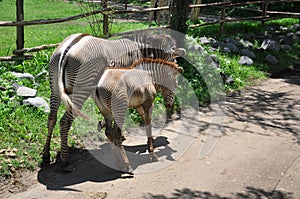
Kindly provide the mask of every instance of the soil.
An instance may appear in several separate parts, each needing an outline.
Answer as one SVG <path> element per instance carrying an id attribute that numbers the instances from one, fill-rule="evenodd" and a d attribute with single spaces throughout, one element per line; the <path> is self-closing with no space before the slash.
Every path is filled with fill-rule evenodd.
<path id="1" fill-rule="evenodd" d="M 158 163 L 143 159 L 138 163 L 132 153 L 139 157 L 146 156 L 145 137 L 141 144 L 135 143 L 128 144 L 126 150 L 132 152 L 129 158 L 134 170 L 134 176 L 126 175 L 98 161 L 91 151 L 83 150 L 74 150 L 71 155 L 71 160 L 75 166 L 75 170 L 70 173 L 63 172 L 55 163 L 45 168 L 39 169 L 34 172 L 21 172 L 15 177 L 0 186 L 0 198 L 155 198 L 296 198 L 300 198 L 300 128 L 299 124 L 300 116 L 300 71 L 292 71 L 275 78 L 271 78 L 247 89 L 227 97 L 226 104 L 226 113 L 221 136 L 216 136 L 210 133 L 214 122 L 210 116 L 213 110 L 212 106 L 201 109 L 198 115 L 191 114 L 186 121 L 182 119 L 171 122 L 164 128 L 161 135 L 156 134 L 155 145 L 155 151 L 159 159 Z M 189 136 L 177 136 L 182 143 L 178 143 L 178 139 L 172 137 L 172 132 L 179 131 L 184 135 L 187 131 Z M 197 129 L 192 128 L 197 123 Z M 184 145 L 183 149 L 177 147 Z"/>

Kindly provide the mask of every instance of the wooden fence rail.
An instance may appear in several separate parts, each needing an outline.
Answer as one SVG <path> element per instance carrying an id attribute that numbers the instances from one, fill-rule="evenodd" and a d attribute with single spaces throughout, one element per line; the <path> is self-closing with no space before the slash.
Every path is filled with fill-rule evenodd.
<path id="1" fill-rule="evenodd" d="M 222 9 L 220 19 L 213 22 L 204 23 L 192 25 L 188 27 L 192 28 L 209 25 L 220 23 L 220 34 L 222 34 L 224 28 L 224 24 L 234 22 L 250 20 L 259 20 L 263 23 L 268 20 L 278 19 L 285 17 L 291 17 L 300 18 L 300 13 L 281 12 L 275 11 L 268 11 L 268 4 L 287 3 L 300 2 L 300 0 L 257 0 L 259 1 L 235 2 L 237 3 L 227 2 L 220 2 L 210 3 L 195 5 L 189 5 L 190 8 L 203 8 L 218 7 Z M 138 13 L 144 13 L 156 11 L 166 10 L 170 9 L 168 6 L 155 8 L 148 8 L 140 10 L 136 9 L 126 10 L 116 10 L 104 4 L 103 9 L 64 18 L 59 18 L 42 20 L 38 20 L 24 21 L 24 15 L 23 6 L 24 0 L 16 0 L 16 5 L 17 9 L 15 22 L 0 22 L 0 27 L 9 26 L 17 26 L 17 49 L 13 51 L 15 55 L 10 57 L 12 58 L 10 60 L 8 56 L 4 57 L 0 57 L 0 61 L 6 60 L 4 61 L 19 59 L 21 59 L 32 56 L 24 56 L 24 53 L 28 52 L 32 52 L 55 47 L 59 44 L 44 45 L 36 47 L 30 48 L 24 48 L 24 26 L 37 25 L 44 24 L 59 23 L 71 21 L 91 16 L 91 15 L 102 14 L 104 18 L 111 14 Z M 233 19 L 226 19 L 226 8 L 231 7 L 238 7 L 253 4 L 261 4 L 261 10 L 253 10 L 261 13 L 261 16 Z M 105 27 L 105 21 L 103 25 L 104 34 L 107 34 L 108 27 Z M 273 17 L 269 16 L 266 14 L 278 14 L 283 16 Z"/>

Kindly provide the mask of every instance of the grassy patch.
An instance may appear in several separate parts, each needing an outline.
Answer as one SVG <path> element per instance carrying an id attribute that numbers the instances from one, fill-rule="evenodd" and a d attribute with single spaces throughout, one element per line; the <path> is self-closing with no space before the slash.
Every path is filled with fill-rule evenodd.
<path id="1" fill-rule="evenodd" d="M 231 54 L 222 53 L 218 50 L 209 53 L 216 54 L 221 66 L 220 71 L 231 76 L 235 83 L 226 85 L 226 89 L 231 90 L 241 89 L 250 84 L 253 84 L 256 80 L 265 79 L 271 74 L 279 73 L 284 70 L 292 67 L 295 63 L 299 61 L 299 43 L 295 42 L 291 45 L 293 49 L 292 51 L 285 52 L 281 50 L 277 52 L 268 50 L 266 51 L 259 48 L 263 39 L 257 39 L 253 41 L 252 40 L 253 46 L 251 50 L 257 56 L 253 59 L 254 63 L 252 66 L 243 66 L 238 63 L 241 55 L 236 53 L 229 53 Z M 298 23 L 298 19 L 288 18 L 284 19 L 269 21 L 264 25 L 259 22 L 241 22 L 225 24 L 224 33 L 219 37 L 219 24 L 191 29 L 190 28 L 189 34 L 196 38 L 202 37 L 204 36 L 216 39 L 218 41 L 222 41 L 226 38 L 245 38 L 246 35 L 250 36 L 253 35 L 261 35 L 268 34 L 274 40 L 279 41 L 281 37 L 287 34 L 287 32 L 283 31 L 281 27 L 289 28 L 293 25 Z M 274 56 L 278 59 L 278 64 L 270 64 L 265 61 L 265 57 L 269 54 Z M 281 33 L 282 34 L 275 33 L 276 31 Z M 208 51 L 210 50 L 208 46 Z"/>

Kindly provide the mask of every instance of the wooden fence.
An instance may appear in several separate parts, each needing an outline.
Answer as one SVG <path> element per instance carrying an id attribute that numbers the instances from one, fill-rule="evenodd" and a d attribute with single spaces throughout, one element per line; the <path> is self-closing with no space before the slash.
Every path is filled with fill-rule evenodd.
<path id="1" fill-rule="evenodd" d="M 13 56 L 0 57 L 0 61 L 7 61 L 24 59 L 28 58 L 32 58 L 32 55 L 24 55 L 24 53 L 37 51 L 55 47 L 59 44 L 44 45 L 31 48 L 24 48 L 24 26 L 66 22 L 75 20 L 93 15 L 99 14 L 103 14 L 103 29 L 105 34 L 108 29 L 105 19 L 107 19 L 108 14 L 140 13 L 144 13 L 156 11 L 167 10 L 170 8 L 168 6 L 156 8 L 148 8 L 140 10 L 135 9 L 127 10 L 127 0 L 125 0 L 125 10 L 115 10 L 108 7 L 107 0 L 102 0 L 102 9 L 77 15 L 64 18 L 60 18 L 43 20 L 38 20 L 24 21 L 24 0 L 16 0 L 16 22 L 0 22 L 0 28 L 3 26 L 16 26 L 17 30 L 16 38 L 16 49 Z M 221 9 L 221 15 L 219 20 L 212 22 L 190 25 L 189 28 L 195 28 L 201 26 L 205 26 L 220 23 L 220 34 L 224 33 L 223 32 L 225 23 L 252 20 L 259 20 L 263 23 L 268 20 L 290 17 L 296 18 L 300 18 L 300 13 L 283 12 L 273 11 L 268 11 L 268 4 L 285 3 L 289 3 L 300 2 L 300 0 L 262 0 L 258 1 L 252 1 L 233 3 L 224 1 L 222 2 L 211 3 L 195 5 L 189 5 L 190 8 L 206 8 L 217 7 Z M 260 13 L 260 15 L 253 17 L 240 18 L 232 19 L 226 19 L 226 9 L 234 7 L 234 8 L 238 8 L 246 5 L 250 5 L 252 4 L 261 5 L 262 10 L 251 10 Z M 280 15 L 278 16 L 270 16 L 272 15 Z"/>

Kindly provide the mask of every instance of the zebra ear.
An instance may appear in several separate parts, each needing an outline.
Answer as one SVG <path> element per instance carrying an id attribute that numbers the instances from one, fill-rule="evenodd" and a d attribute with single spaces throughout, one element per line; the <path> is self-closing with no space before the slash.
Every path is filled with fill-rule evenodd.
<path id="1" fill-rule="evenodd" d="M 149 58 L 154 58 L 154 54 L 152 52 L 149 56 Z"/>
<path id="2" fill-rule="evenodd" d="M 109 67 L 115 67 L 115 61 L 111 60 L 109 64 Z"/>
<path id="3" fill-rule="evenodd" d="M 185 55 L 186 54 L 186 50 L 183 48 L 176 48 L 174 52 L 172 54 L 173 58 L 181 57 Z"/>
<path id="4" fill-rule="evenodd" d="M 179 74 L 183 74 L 184 70 L 182 67 L 178 67 L 174 68 L 176 70 L 173 71 L 175 76 L 178 76 Z"/>

